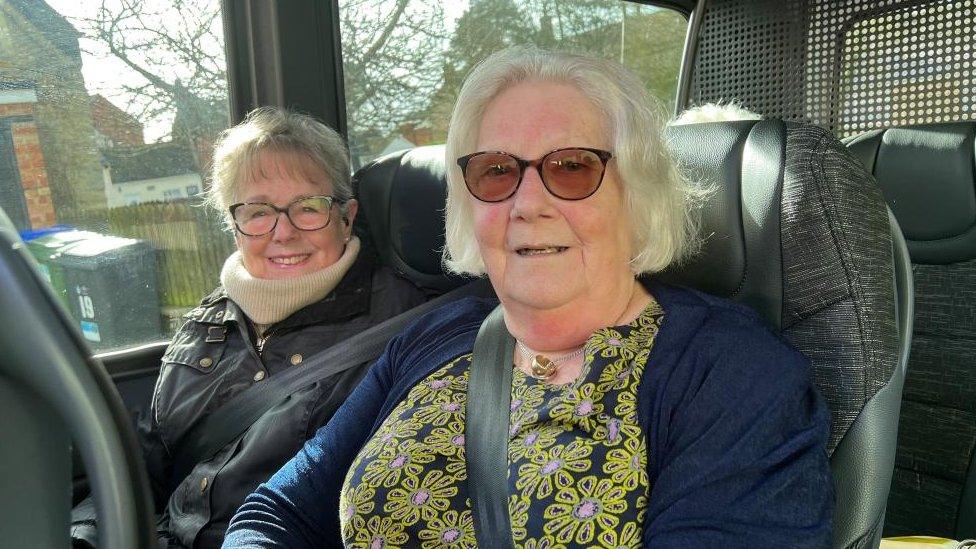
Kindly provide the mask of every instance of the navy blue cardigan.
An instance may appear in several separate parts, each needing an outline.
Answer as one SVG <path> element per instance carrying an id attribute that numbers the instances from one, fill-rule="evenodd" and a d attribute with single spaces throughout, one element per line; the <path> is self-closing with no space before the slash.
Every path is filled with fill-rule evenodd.
<path id="1" fill-rule="evenodd" d="M 764 547 L 827 548 L 832 542 L 833 487 L 825 448 L 830 415 L 811 378 L 809 362 L 788 343 L 768 329 L 754 312 L 737 304 L 694 291 L 651 283 L 648 288 L 666 312 L 639 389 L 639 420 L 647 438 L 650 497 L 644 525 L 643 546 L 659 548 L 716 547 Z M 498 302 L 470 298 L 446 306 L 423 317 L 394 340 L 329 423 L 320 430 L 290 462 L 246 499 L 231 523 L 223 547 L 341 547 L 338 504 L 344 476 L 362 447 L 409 390 L 452 358 L 471 352 L 478 326 Z"/>

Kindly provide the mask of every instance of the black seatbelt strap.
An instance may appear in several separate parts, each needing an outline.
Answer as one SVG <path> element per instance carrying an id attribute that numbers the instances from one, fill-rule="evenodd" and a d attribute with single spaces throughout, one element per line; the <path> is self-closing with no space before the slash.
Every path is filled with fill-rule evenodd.
<path id="1" fill-rule="evenodd" d="M 468 387 L 465 421 L 465 443 L 468 489 L 472 507 L 475 533 L 478 547 L 489 549 L 514 549 L 508 505 L 508 460 L 509 422 L 513 360 L 515 341 L 505 327 L 502 308 L 498 306 L 484 321 L 475 341 Z"/>
<path id="2" fill-rule="evenodd" d="M 298 390 L 363 363 L 375 361 L 383 352 L 389 340 L 400 332 L 411 322 L 420 316 L 442 305 L 467 296 L 491 296 L 487 279 L 476 280 L 372 327 L 305 360 L 302 368 L 289 369 L 249 388 L 229 400 L 194 426 L 176 445 L 171 481 L 171 488 L 178 486 L 197 464 L 213 457 L 219 450 L 235 440 L 270 409 Z"/>

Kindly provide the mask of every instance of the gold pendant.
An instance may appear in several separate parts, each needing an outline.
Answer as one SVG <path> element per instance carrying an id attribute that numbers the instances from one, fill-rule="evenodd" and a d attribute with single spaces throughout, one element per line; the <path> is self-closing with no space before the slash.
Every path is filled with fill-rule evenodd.
<path id="1" fill-rule="evenodd" d="M 542 355 L 535 355 L 531 363 L 531 376 L 540 380 L 547 380 L 556 372 L 556 364 L 546 357 Z"/>

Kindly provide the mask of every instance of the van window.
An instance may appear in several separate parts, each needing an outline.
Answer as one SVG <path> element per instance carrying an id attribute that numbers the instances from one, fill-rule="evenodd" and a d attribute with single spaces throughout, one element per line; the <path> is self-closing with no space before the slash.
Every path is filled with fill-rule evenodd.
<path id="1" fill-rule="evenodd" d="M 227 92 L 220 0 L 78 2 L 74 0 L 48 0 L 44 2 L 2 2 L 0 14 L 0 204 L 19 230 L 58 298 L 94 350 L 105 350 L 168 338 L 181 322 L 181 316 L 217 285 L 220 266 L 233 247 L 231 237 L 199 203 L 214 137 L 228 125 Z"/>
<path id="2" fill-rule="evenodd" d="M 348 134 L 354 167 L 358 167 L 383 154 L 423 145 L 443 143 L 455 97 L 465 76 L 476 63 L 497 50 L 516 44 L 534 44 L 544 48 L 583 53 L 620 61 L 643 79 L 648 89 L 670 109 L 674 102 L 687 22 L 683 15 L 671 10 L 622 1 L 596 2 L 589 0 L 479 0 L 448 2 L 385 0 L 339 0 L 340 24 Z"/>

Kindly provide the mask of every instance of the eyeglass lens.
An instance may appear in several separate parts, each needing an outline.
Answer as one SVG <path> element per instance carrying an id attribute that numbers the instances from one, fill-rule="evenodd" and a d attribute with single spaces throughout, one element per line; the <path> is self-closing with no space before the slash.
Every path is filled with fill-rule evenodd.
<path id="1" fill-rule="evenodd" d="M 600 185 L 604 169 L 603 160 L 594 152 L 583 149 L 564 149 L 550 153 L 541 159 L 538 166 L 544 185 L 554 195 L 562 199 L 577 200 L 590 196 Z M 519 160 L 509 154 L 492 152 L 479 154 L 470 158 L 464 172 L 465 181 L 471 193 L 477 198 L 484 201 L 493 202 L 504 200 L 514 193 L 523 175 Z"/>
<path id="2" fill-rule="evenodd" d="M 297 200 L 288 205 L 285 211 L 291 223 L 298 229 L 309 231 L 323 228 L 329 224 L 332 199 L 328 197 L 310 197 Z M 260 236 L 271 232 L 275 227 L 278 221 L 278 214 L 280 210 L 269 204 L 263 203 L 245 203 L 236 208 L 234 212 L 234 220 L 239 230 L 243 233 L 250 236 Z"/>

